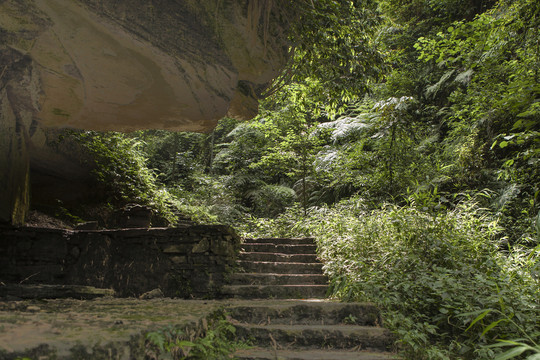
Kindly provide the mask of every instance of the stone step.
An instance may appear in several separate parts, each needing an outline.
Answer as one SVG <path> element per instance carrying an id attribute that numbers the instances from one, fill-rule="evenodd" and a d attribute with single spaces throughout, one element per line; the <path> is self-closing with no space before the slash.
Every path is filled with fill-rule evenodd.
<path id="1" fill-rule="evenodd" d="M 328 285 L 228 285 L 222 287 L 222 295 L 228 297 L 246 299 L 318 299 L 325 298 L 328 289 Z"/>
<path id="2" fill-rule="evenodd" d="M 326 276 L 321 274 L 286 274 L 264 273 L 237 273 L 229 275 L 229 279 L 230 285 L 323 285 L 327 284 L 328 280 Z"/>
<path id="3" fill-rule="evenodd" d="M 245 272 L 260 273 L 294 274 L 322 274 L 323 263 L 310 263 L 278 262 L 250 261 L 238 261 L 237 263 Z"/>
<path id="4" fill-rule="evenodd" d="M 241 245 L 244 252 L 261 252 L 272 253 L 295 254 L 317 254 L 317 246 L 313 244 L 281 244 L 257 243 L 245 243 Z"/>
<path id="5" fill-rule="evenodd" d="M 393 337 L 390 331 L 384 328 L 369 326 L 345 325 L 291 325 L 275 324 L 263 325 L 239 324 L 232 322 L 236 328 L 236 335 L 239 339 L 243 339 L 250 342 L 256 346 L 270 348 L 275 347 L 279 349 L 293 347 L 303 349 L 349 349 L 373 351 L 390 351 L 393 344 Z"/>
<path id="6" fill-rule="evenodd" d="M 105 289 L 88 286 L 74 285 L 60 285 L 38 284 L 6 284 L 0 283 L 0 298 L 31 299 L 55 299 L 66 298 L 83 299 L 87 300 L 102 297 L 108 297 L 115 296 L 115 291 L 112 289 Z"/>
<path id="7" fill-rule="evenodd" d="M 280 350 L 256 348 L 252 348 L 250 349 L 240 350 L 235 353 L 235 359 L 242 360 L 328 360 L 392 360 L 399 358 L 394 354 L 386 352 L 372 352 L 339 350 Z"/>
<path id="8" fill-rule="evenodd" d="M 246 243 L 259 243 L 282 244 L 315 244 L 315 240 L 316 239 L 307 237 L 305 238 L 251 238 L 247 238 L 243 241 Z"/>
<path id="9" fill-rule="evenodd" d="M 238 322 L 256 324 L 260 325 L 267 324 L 289 324 L 293 323 L 299 325 L 335 325 L 342 324 L 347 325 L 378 326 L 382 323 L 379 308 L 369 303 L 350 303 L 303 301 L 301 302 L 293 302 L 278 304 L 261 304 L 245 306 L 235 306 L 227 308 L 227 312 L 231 318 Z"/>
<path id="10" fill-rule="evenodd" d="M 286 254 L 278 253 L 256 252 L 242 252 L 239 256 L 239 260 L 248 261 L 254 261 L 277 262 L 303 262 L 312 263 L 318 261 L 316 254 Z"/>

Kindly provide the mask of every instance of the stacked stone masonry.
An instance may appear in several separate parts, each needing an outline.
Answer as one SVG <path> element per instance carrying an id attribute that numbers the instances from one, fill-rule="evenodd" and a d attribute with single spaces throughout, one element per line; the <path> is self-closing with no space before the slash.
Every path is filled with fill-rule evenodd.
<path id="1" fill-rule="evenodd" d="M 110 230 L 70 230 L 31 228 L 12 228 L 0 229 L 0 282 L 7 284 L 47 284 L 92 286 L 99 288 L 112 288 L 118 296 L 137 296 L 154 289 L 159 288 L 167 297 L 198 298 L 210 298 L 219 297 L 227 273 L 230 272 L 235 263 L 240 244 L 240 238 L 228 226 L 187 226 L 176 228 L 124 229 Z"/>

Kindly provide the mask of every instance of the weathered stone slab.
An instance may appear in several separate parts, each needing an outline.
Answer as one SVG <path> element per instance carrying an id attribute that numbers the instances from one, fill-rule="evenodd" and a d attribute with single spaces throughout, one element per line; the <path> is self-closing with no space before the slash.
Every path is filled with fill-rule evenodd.
<path id="1" fill-rule="evenodd" d="M 350 326 L 334 325 L 276 325 L 272 324 L 264 325 L 236 324 L 238 338 L 252 338 L 255 344 L 261 346 L 271 346 L 273 340 L 285 347 L 292 345 L 305 348 L 319 348 L 323 343 L 327 348 L 342 349 L 350 349 L 356 347 L 362 349 L 375 349 L 379 351 L 391 351 L 394 340 L 392 333 L 389 330 L 379 327 L 348 325 Z"/>
<path id="2" fill-rule="evenodd" d="M 328 290 L 328 285 L 306 285 L 302 284 L 300 285 L 227 285 L 223 287 L 223 293 L 226 297 L 245 299 L 259 299 L 263 298 L 276 299 L 316 299 L 325 298 Z"/>
<path id="3" fill-rule="evenodd" d="M 270 323 L 275 324 L 320 325 L 320 324 L 333 325 L 342 325 L 381 326 L 382 320 L 379 309 L 373 304 L 369 303 L 344 303 L 333 301 L 316 301 L 295 302 L 287 302 L 267 304 L 263 303 L 260 304 L 256 303 L 246 306 L 242 305 L 229 307 L 227 310 L 231 317 L 238 321 L 245 323 L 260 324 Z"/>
<path id="4" fill-rule="evenodd" d="M 164 248 L 163 252 L 167 254 L 182 254 L 188 252 L 193 246 L 193 244 L 177 244 L 169 245 Z"/>
<path id="5" fill-rule="evenodd" d="M 210 250 L 210 244 L 208 239 L 203 239 L 200 241 L 193 247 L 192 252 L 195 253 L 204 253 Z"/>
<path id="6" fill-rule="evenodd" d="M 0 301 L 0 323 L 2 327 L 0 334 L 0 360 L 24 359 L 43 360 L 55 359 L 60 360 L 86 359 L 99 360 L 124 359 L 145 359 L 148 355 L 145 333 L 173 326 L 192 334 L 198 327 L 202 320 L 224 305 L 217 302 L 160 298 L 147 300 L 111 298 L 107 297 L 85 301 L 70 299 L 10 301 Z"/>
<path id="7" fill-rule="evenodd" d="M 0 286 L 0 298 L 10 297 L 24 299 L 58 299 L 63 298 L 86 299 L 92 299 L 107 296 L 114 296 L 115 294 L 114 290 L 110 289 L 100 289 L 89 286 L 67 285 L 54 285 L 36 284 L 32 285 L 18 284 L 4 284 Z"/>
<path id="8" fill-rule="evenodd" d="M 328 283 L 328 278 L 322 274 L 278 274 L 256 273 L 236 273 L 229 276 L 230 285 L 299 285 L 303 284 L 308 285 L 324 285 Z"/>
<path id="9" fill-rule="evenodd" d="M 290 350 L 282 350 L 255 348 L 250 348 L 252 349 L 241 350 L 235 353 L 235 358 L 241 360 L 273 360 L 277 359 L 290 360 L 353 360 L 394 360 L 399 359 L 396 354 L 385 352 L 357 351 L 349 350 L 300 350 L 296 349 Z"/>

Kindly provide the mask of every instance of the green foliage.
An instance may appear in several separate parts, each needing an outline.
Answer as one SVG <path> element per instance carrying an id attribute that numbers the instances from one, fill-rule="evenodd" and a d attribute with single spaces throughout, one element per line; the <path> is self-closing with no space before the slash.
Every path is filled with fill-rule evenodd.
<path id="1" fill-rule="evenodd" d="M 259 215 L 270 217 L 274 217 L 285 211 L 285 209 L 293 204 L 296 198 L 296 192 L 291 188 L 281 185 L 265 185 L 249 194 L 253 202 L 255 215 Z"/>
<path id="2" fill-rule="evenodd" d="M 238 124 L 225 138 L 225 142 L 216 145 L 218 150 L 214 162 L 214 169 L 216 173 L 229 175 L 229 180 L 225 182 L 245 207 L 250 207 L 255 214 L 262 216 L 275 216 L 296 200 L 300 201 L 304 206 L 308 205 L 311 190 L 308 186 L 309 178 L 313 177 L 315 156 L 324 138 L 317 129 L 311 113 L 307 110 L 290 104 L 273 104 L 273 110 L 263 108 L 260 115 L 252 122 Z M 290 98 L 289 101 L 305 101 Z M 263 202 L 270 202 L 269 206 Z"/>
<path id="3" fill-rule="evenodd" d="M 229 132 L 225 138 L 226 142 L 217 145 L 217 153 L 214 159 L 213 167 L 215 172 L 219 174 L 241 173 L 245 174 L 250 172 L 248 167 L 251 163 L 259 160 L 262 156 L 262 152 L 267 145 L 268 139 L 263 129 L 258 124 L 246 123 L 239 123 L 233 130 Z"/>
<path id="4" fill-rule="evenodd" d="M 467 316 L 474 315 L 480 312 L 480 313 L 470 324 L 466 331 L 472 328 L 477 323 L 482 321 L 486 316 L 492 312 L 496 312 L 502 317 L 483 328 L 482 336 L 502 323 L 511 323 L 522 332 L 525 338 L 507 340 L 499 339 L 498 343 L 485 347 L 488 348 L 496 348 L 509 347 L 511 348 L 503 353 L 499 353 L 495 358 L 495 360 L 504 360 L 518 357 L 522 354 L 527 353 L 531 354 L 526 358 L 531 360 L 540 358 L 540 346 L 533 339 L 533 337 L 540 338 L 540 333 L 537 333 L 530 337 L 517 323 L 500 311 L 495 309 L 486 309 L 488 310 L 478 311 L 472 313 L 462 314 L 462 316 Z"/>
<path id="5" fill-rule="evenodd" d="M 93 173 L 96 186 L 96 200 L 100 199 L 120 205 L 132 202 L 152 206 L 157 213 L 166 218 L 169 222 L 174 222 L 175 218 L 169 207 L 171 198 L 168 192 L 159 186 L 154 172 L 146 166 L 146 154 L 141 150 L 142 142 L 118 133 L 102 133 L 87 131 L 85 132 L 72 132 L 71 136 L 75 138 L 87 152 L 89 165 L 93 168 Z"/>
<path id="6" fill-rule="evenodd" d="M 442 194 L 456 193 L 489 188 L 494 192 L 492 208 L 500 213 L 501 224 L 507 229 L 508 243 L 526 243 L 532 247 L 536 246 L 531 225 L 539 210 L 537 196 L 540 179 L 538 171 L 539 153 L 538 75 L 540 63 L 538 2 L 526 0 L 492 2 L 458 1 L 429 2 L 420 0 L 412 2 L 385 0 L 380 3 L 384 13 L 390 20 L 381 31 L 381 41 L 388 51 L 393 70 L 389 73 L 385 84 L 376 88 L 375 96 L 385 99 L 398 96 L 410 96 L 416 103 L 413 112 L 407 111 L 405 120 L 417 135 L 413 143 L 423 145 L 403 151 L 397 156 L 401 164 L 408 154 L 429 155 L 429 162 L 434 163 L 433 171 L 424 166 L 411 172 L 416 176 L 417 185 L 407 185 L 411 192 L 436 186 Z M 392 190 L 395 200 L 403 196 L 403 185 Z M 414 157 L 405 167 L 412 170 L 411 165 L 418 163 Z"/>
<path id="7" fill-rule="evenodd" d="M 190 345 L 192 347 L 190 355 L 192 359 L 230 359 L 230 354 L 238 349 L 246 346 L 245 344 L 235 341 L 236 328 L 231 324 L 225 320 L 219 320 L 213 329 L 207 331 L 205 336 L 197 340 Z"/>
<path id="8" fill-rule="evenodd" d="M 329 131 L 329 142 L 315 157 L 315 167 L 320 188 L 320 201 L 311 205 L 316 205 L 322 202 L 331 203 L 355 193 L 361 193 L 363 197 L 376 205 L 382 201 L 403 201 L 408 197 L 407 193 L 439 187 L 449 181 L 448 171 L 439 155 L 440 151 L 437 146 L 437 131 L 419 122 L 417 118 L 418 102 L 410 97 L 384 99 L 372 105 L 369 100 L 351 107 L 348 113 L 334 121 L 322 123 L 317 128 Z"/>
<path id="9" fill-rule="evenodd" d="M 300 219 L 305 220 L 304 211 L 298 204 L 287 209 L 287 211 L 274 218 L 262 218 L 251 215 L 246 215 L 241 222 L 235 224 L 237 230 L 246 238 L 269 237 L 275 236 L 276 237 L 299 236 L 308 235 L 308 232 L 303 232 L 299 227 L 303 223 L 298 220 Z M 311 212 L 311 208 L 308 213 L 309 214 Z"/>
<path id="10" fill-rule="evenodd" d="M 173 187 L 169 187 L 169 191 L 174 199 L 172 202 L 179 211 L 197 223 L 212 224 L 220 223 L 225 224 L 232 224 L 239 218 L 243 216 L 244 208 L 239 202 L 230 186 L 231 176 L 213 176 L 198 172 L 194 172 L 190 181 L 191 185 L 189 189 L 179 184 Z"/>
<path id="11" fill-rule="evenodd" d="M 147 162 L 155 171 L 159 176 L 159 181 L 165 184 L 180 183 L 188 186 L 193 173 L 202 169 L 205 159 L 205 135 L 196 133 L 159 131 L 150 130 L 136 133 L 134 137 L 142 141 L 141 145 L 141 149 L 147 157 Z"/>
<path id="12" fill-rule="evenodd" d="M 146 334 L 147 344 L 147 356 L 153 356 L 154 359 L 161 359 L 160 354 L 170 354 L 174 360 L 181 360 L 232 359 L 231 355 L 238 349 L 246 347 L 246 344 L 235 339 L 236 328 L 229 322 L 225 319 L 224 314 L 218 314 L 208 320 L 203 321 L 202 327 L 204 328 L 203 334 L 194 334 L 177 327 L 169 326 Z"/>
<path id="13" fill-rule="evenodd" d="M 54 215 L 57 218 L 62 219 L 69 222 L 74 224 L 84 222 L 81 218 L 77 216 L 72 214 L 64 205 L 62 201 L 58 200 L 57 201 L 56 207 Z"/>
<path id="14" fill-rule="evenodd" d="M 518 357 L 522 355 L 527 355 L 526 360 L 536 360 L 540 359 L 540 346 L 535 344 L 535 346 L 531 346 L 521 341 L 524 339 L 517 339 L 515 340 L 500 340 L 500 343 L 490 346 L 493 347 L 511 347 L 510 349 L 503 353 L 496 356 L 494 360 L 503 360 L 512 359 Z"/>
<path id="15" fill-rule="evenodd" d="M 539 317 L 537 300 L 540 293 L 538 270 L 540 249 L 515 248 L 507 253 L 500 252 L 497 240 L 502 230 L 489 212 L 477 206 L 473 198 L 451 211 L 442 211 L 432 214 L 410 207 L 387 206 L 379 210 L 367 210 L 364 199 L 353 199 L 331 208 L 313 208 L 308 217 L 298 222 L 298 212 L 289 212 L 274 220 L 254 220 L 249 236 L 283 236 L 283 226 L 289 229 L 288 235 L 315 236 L 319 242 L 319 255 L 325 263 L 325 272 L 329 275 L 334 295 L 343 300 L 374 301 L 384 309 L 387 325 L 397 333 L 407 358 L 421 359 L 450 358 L 475 359 L 491 359 L 503 351 L 490 346 L 499 339 L 512 340 L 527 334 L 529 345 L 534 347 L 538 340 L 537 327 Z"/>
<path id="16" fill-rule="evenodd" d="M 297 21 L 291 23 L 291 40 L 294 45 L 294 55 L 289 69 L 285 70 L 284 77 L 293 79 L 295 83 L 309 86 L 301 96 L 306 96 L 318 102 L 320 107 L 331 113 L 336 113 L 350 100 L 357 99 L 368 91 L 368 86 L 381 75 L 385 68 L 385 63 L 373 37 L 373 33 L 380 18 L 375 1 L 337 1 L 315 0 L 313 1 L 304 1 L 286 2 L 290 12 Z"/>

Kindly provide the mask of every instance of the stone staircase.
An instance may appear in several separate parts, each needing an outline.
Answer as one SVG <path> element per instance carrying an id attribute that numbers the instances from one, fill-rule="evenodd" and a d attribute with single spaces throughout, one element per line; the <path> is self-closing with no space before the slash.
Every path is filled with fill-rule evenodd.
<path id="1" fill-rule="evenodd" d="M 322 264 L 317 260 L 316 247 L 312 238 L 285 239 L 281 238 L 265 238 L 261 239 L 246 239 L 238 262 L 240 271 L 230 276 L 230 285 L 224 287 L 223 292 L 228 297 L 238 299 L 250 299 L 249 302 L 241 301 L 236 305 L 232 304 L 227 310 L 231 321 L 237 329 L 237 338 L 247 340 L 254 348 L 238 351 L 235 355 L 236 359 L 247 360 L 343 360 L 347 359 L 372 360 L 387 360 L 396 358 L 391 352 L 393 341 L 392 333 L 380 326 L 381 322 L 379 310 L 371 304 L 361 303 L 342 303 L 325 300 L 328 287 L 326 278 L 322 272 Z"/>
<path id="2" fill-rule="evenodd" d="M 238 264 L 242 271 L 230 275 L 230 285 L 224 287 L 223 292 L 225 296 L 236 298 L 251 299 L 267 299 L 271 298 L 290 299 L 324 298 L 327 290 L 327 279 L 322 272 L 322 264 L 317 260 L 316 247 L 312 238 L 283 239 L 279 238 L 264 238 L 262 239 L 247 239 L 242 246 L 243 250 L 240 254 Z"/>

